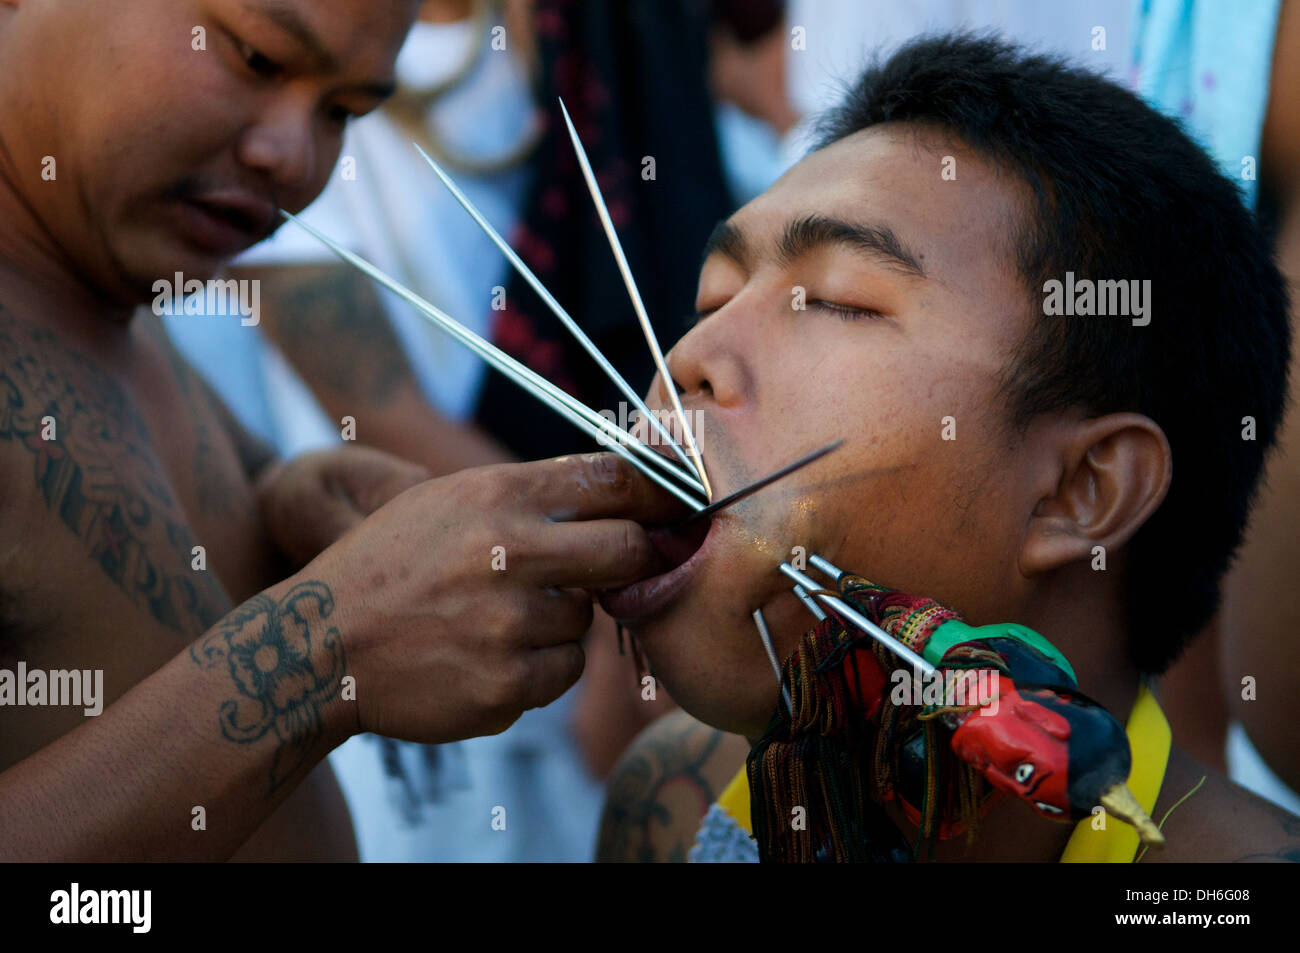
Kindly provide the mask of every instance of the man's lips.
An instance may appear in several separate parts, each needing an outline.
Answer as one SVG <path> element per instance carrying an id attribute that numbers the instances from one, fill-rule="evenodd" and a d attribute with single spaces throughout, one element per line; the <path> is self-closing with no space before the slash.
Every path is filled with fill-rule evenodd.
<path id="1" fill-rule="evenodd" d="M 598 598 L 603 609 L 614 618 L 623 621 L 633 621 L 643 619 L 662 610 L 685 590 L 699 565 L 707 558 L 714 523 L 706 518 L 695 522 L 680 531 L 662 528 L 648 530 L 652 543 L 672 568 L 665 572 L 618 589 L 605 591 Z"/>
<path id="2" fill-rule="evenodd" d="M 648 532 L 651 542 L 671 569 L 618 589 L 606 591 L 600 594 L 600 603 L 607 613 L 618 620 L 629 621 L 642 619 L 662 610 L 684 590 L 697 566 L 704 560 L 714 521 L 706 517 L 688 524 L 678 530 L 669 527 L 649 528 Z M 680 460 L 670 448 L 657 441 L 652 441 L 645 445 L 655 453 L 680 464 Z"/>
<path id="3" fill-rule="evenodd" d="M 207 193 L 177 202 L 180 225 L 187 238 L 209 252 L 224 255 L 233 255 L 266 237 L 274 225 L 275 205 L 250 193 L 232 191 L 216 193 Z"/>

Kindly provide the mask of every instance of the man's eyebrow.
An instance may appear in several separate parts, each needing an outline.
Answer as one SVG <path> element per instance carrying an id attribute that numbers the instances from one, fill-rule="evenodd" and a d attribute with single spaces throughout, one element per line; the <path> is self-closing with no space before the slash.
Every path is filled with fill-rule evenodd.
<path id="1" fill-rule="evenodd" d="M 853 223 L 816 214 L 810 214 L 787 225 L 778 245 L 777 253 L 780 260 L 788 262 L 816 248 L 833 245 L 846 245 L 862 250 L 892 267 L 914 277 L 925 278 L 925 273 L 918 255 L 908 248 L 888 226 Z"/>
<path id="2" fill-rule="evenodd" d="M 322 72 L 333 72 L 337 70 L 337 61 L 333 54 L 328 50 L 312 28 L 306 23 L 295 9 L 279 0 L 261 0 L 261 2 L 250 2 L 244 1 L 243 6 L 245 10 L 271 22 L 290 35 L 305 48 Z"/>
<path id="3" fill-rule="evenodd" d="M 278 0 L 253 4 L 244 3 L 245 9 L 270 21 L 289 34 L 305 49 L 321 71 L 327 73 L 337 72 L 339 68 L 337 58 L 326 47 L 314 30 L 305 22 L 294 8 Z M 389 99 L 395 91 L 395 82 L 361 83 L 356 90 L 381 100 Z"/>
<path id="4" fill-rule="evenodd" d="M 701 264 L 715 253 L 723 255 L 742 266 L 746 266 L 749 258 L 749 250 L 743 233 L 728 220 L 723 220 L 716 225 L 706 242 L 701 259 Z"/>

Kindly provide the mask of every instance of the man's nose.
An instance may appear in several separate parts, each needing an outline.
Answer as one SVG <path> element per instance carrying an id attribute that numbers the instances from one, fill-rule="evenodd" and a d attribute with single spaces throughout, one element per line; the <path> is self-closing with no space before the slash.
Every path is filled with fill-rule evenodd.
<path id="1" fill-rule="evenodd" d="M 671 349 L 666 357 L 667 365 L 684 403 L 711 402 L 722 408 L 733 407 L 745 401 L 748 377 L 740 342 L 735 335 L 734 321 L 728 321 L 723 308 L 716 312 L 690 331 Z M 665 380 L 657 376 L 652 387 L 652 397 L 664 407 L 670 404 Z"/>
<path id="2" fill-rule="evenodd" d="M 312 183 L 318 171 L 314 127 L 314 108 L 311 104 L 286 96 L 269 105 L 255 124 L 246 131 L 239 141 L 237 157 L 244 166 L 264 174 L 279 191 L 289 192 L 306 188 Z"/>

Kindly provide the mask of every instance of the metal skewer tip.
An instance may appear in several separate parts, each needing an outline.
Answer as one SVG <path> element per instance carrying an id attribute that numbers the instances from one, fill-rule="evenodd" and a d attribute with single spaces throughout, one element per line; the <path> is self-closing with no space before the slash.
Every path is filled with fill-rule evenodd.
<path id="1" fill-rule="evenodd" d="M 683 520 L 678 526 L 684 526 L 702 517 L 711 516 L 718 511 L 728 507 L 776 481 L 812 463 L 839 448 L 845 442 L 842 438 L 831 443 L 712 503 Z"/>
<path id="2" fill-rule="evenodd" d="M 676 392 L 676 388 L 647 314 L 641 297 L 584 148 L 562 99 L 560 106 L 578 161 L 632 303 L 672 406 L 680 421 L 691 459 L 705 490 L 706 497 L 711 501 L 713 494 L 693 431 Z"/>

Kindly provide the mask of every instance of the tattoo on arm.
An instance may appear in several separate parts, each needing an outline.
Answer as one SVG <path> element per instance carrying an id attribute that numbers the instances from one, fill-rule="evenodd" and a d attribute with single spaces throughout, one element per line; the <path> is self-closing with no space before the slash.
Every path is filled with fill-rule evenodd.
<path id="1" fill-rule="evenodd" d="M 85 543 L 93 560 L 128 597 L 163 625 L 187 636 L 206 631 L 228 611 L 230 600 L 212 573 L 190 571 L 192 539 L 185 519 L 170 492 L 167 477 L 154 453 L 147 429 L 132 399 L 112 377 L 45 328 L 27 327 L 0 310 L 0 442 L 18 446 L 32 456 L 35 485 L 48 510 Z"/>
<path id="2" fill-rule="evenodd" d="M 347 666 L 340 631 L 329 621 L 335 607 L 332 592 L 323 581 L 300 582 L 278 601 L 263 593 L 253 597 L 226 617 L 214 630 L 190 647 L 191 659 L 203 669 L 226 669 L 232 682 L 232 695 L 220 706 L 219 719 L 223 736 L 234 743 L 251 744 L 273 734 L 276 746 L 269 776 L 268 795 L 310 765 L 312 750 L 324 732 L 323 708 L 338 695 Z"/>
<path id="3" fill-rule="evenodd" d="M 656 831 L 670 831 L 678 820 L 664 797 L 666 789 L 686 787 L 698 800 L 698 814 L 688 820 L 694 823 L 701 819 L 717 795 L 703 770 L 722 740 L 723 732 L 693 723 L 682 725 L 663 723 L 652 728 L 635 743 L 610 777 L 597 850 L 597 859 L 645 862 L 685 862 L 690 845 L 688 840 L 676 839 L 664 853 L 657 848 Z"/>
<path id="4" fill-rule="evenodd" d="M 273 339 L 325 407 L 346 403 L 376 408 L 388 405 L 403 386 L 416 387 L 414 374 L 371 281 L 351 267 L 340 265 L 284 266 L 259 272 L 269 306 L 264 308 L 263 330 Z"/>

